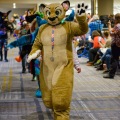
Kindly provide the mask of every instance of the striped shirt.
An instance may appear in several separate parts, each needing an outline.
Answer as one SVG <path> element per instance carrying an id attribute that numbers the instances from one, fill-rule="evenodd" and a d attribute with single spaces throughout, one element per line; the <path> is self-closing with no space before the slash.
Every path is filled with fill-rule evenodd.
<path id="1" fill-rule="evenodd" d="M 72 42 L 73 55 L 73 60 L 75 69 L 76 69 L 80 68 L 80 64 L 76 50 L 73 43 Z"/>

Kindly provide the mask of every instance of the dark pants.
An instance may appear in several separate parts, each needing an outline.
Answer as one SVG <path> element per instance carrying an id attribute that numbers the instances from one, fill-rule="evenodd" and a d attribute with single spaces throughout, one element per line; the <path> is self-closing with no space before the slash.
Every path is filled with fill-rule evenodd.
<path id="1" fill-rule="evenodd" d="M 26 69 L 25 65 L 26 67 L 26 58 L 29 53 L 30 53 L 32 46 L 33 45 L 25 45 L 21 47 L 19 47 L 20 51 L 20 56 L 22 59 L 22 69 L 25 70 Z M 28 64 L 28 70 L 30 70 L 30 64 Z"/>
<path id="2" fill-rule="evenodd" d="M 98 50 L 100 49 L 98 48 L 91 48 L 89 51 L 89 61 L 92 62 L 93 62 Z"/>
<path id="3" fill-rule="evenodd" d="M 109 75 L 114 77 L 118 66 L 120 53 L 120 47 L 117 47 L 116 44 L 112 44 L 111 47 L 111 54 L 112 52 L 111 60 L 111 64 L 110 68 Z"/>
<path id="4" fill-rule="evenodd" d="M 6 61 L 7 57 L 7 40 L 5 39 L 0 39 L 0 55 L 1 59 L 0 60 L 3 60 L 3 54 L 2 50 L 4 47 L 4 58 Z"/>
<path id="5" fill-rule="evenodd" d="M 22 69 L 25 70 L 26 70 L 26 56 L 24 56 L 22 60 Z"/>
<path id="6" fill-rule="evenodd" d="M 33 74 L 33 80 L 35 76 L 35 59 L 33 59 L 34 60 L 31 60 L 30 65 L 30 69 L 32 76 Z"/>
<path id="7" fill-rule="evenodd" d="M 20 57 L 23 59 L 25 55 L 29 54 L 32 48 L 32 45 L 24 45 L 24 47 L 23 45 L 20 53 Z"/>

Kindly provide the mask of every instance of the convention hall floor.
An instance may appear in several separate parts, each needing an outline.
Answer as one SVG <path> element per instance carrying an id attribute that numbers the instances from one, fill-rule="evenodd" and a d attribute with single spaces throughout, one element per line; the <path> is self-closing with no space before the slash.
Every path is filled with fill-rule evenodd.
<path id="1" fill-rule="evenodd" d="M 118 70 L 117 74 L 114 79 L 104 79 L 103 76 L 102 71 L 96 71 L 94 67 L 86 66 L 86 63 L 87 59 L 85 58 L 80 58 L 81 67 L 82 71 L 79 75 L 75 70 L 74 83 L 74 87 L 72 100 L 71 105 L 70 120 L 120 120 L 120 73 Z M 52 110 L 47 109 L 44 105 L 41 98 L 36 98 L 35 95 L 35 91 L 38 87 L 37 86 L 37 81 L 31 81 L 32 77 L 30 73 L 22 74 L 21 71 L 21 63 L 17 63 L 14 59 L 14 57 L 18 55 L 18 48 L 13 49 L 9 50 L 9 54 L 8 57 L 9 61 L 8 63 L 4 62 L 5 61 L 0 62 L 0 120 L 53 120 L 53 115 L 51 111 Z"/>

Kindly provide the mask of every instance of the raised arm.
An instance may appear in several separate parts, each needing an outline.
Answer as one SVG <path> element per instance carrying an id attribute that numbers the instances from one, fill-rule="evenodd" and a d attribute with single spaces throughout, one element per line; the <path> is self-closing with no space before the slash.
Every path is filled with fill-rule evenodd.
<path id="1" fill-rule="evenodd" d="M 71 31 L 74 37 L 75 36 L 80 36 L 86 34 L 88 30 L 88 26 L 86 16 L 86 10 L 88 6 L 87 6 L 83 3 L 81 4 L 77 4 L 76 7 L 76 16 L 77 22 L 75 23 L 76 22 L 71 22 Z"/>

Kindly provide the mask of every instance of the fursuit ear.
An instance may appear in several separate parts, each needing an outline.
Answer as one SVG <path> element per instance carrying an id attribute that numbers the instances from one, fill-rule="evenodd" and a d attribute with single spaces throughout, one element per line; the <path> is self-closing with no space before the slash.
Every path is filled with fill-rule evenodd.
<path id="1" fill-rule="evenodd" d="M 43 13 L 44 9 L 46 6 L 46 4 L 40 4 L 39 7 L 39 12 Z"/>
<path id="2" fill-rule="evenodd" d="M 7 16 L 10 14 L 11 10 L 10 10 L 6 13 L 4 13 L 0 11 L 0 15 L 3 16 L 5 14 L 7 14 Z"/>
<path id="3" fill-rule="evenodd" d="M 7 13 L 7 16 L 10 14 L 11 10 L 10 9 Z"/>
<path id="4" fill-rule="evenodd" d="M 27 16 L 25 17 L 26 21 L 31 23 L 38 15 L 36 14 L 32 14 L 34 15 Z"/>
<path id="5" fill-rule="evenodd" d="M 3 12 L 0 11 L 0 16 L 3 16 Z"/>
<path id="6" fill-rule="evenodd" d="M 70 7 L 70 1 L 69 0 L 65 0 L 66 1 L 62 2 L 61 6 L 62 4 L 63 7 L 66 12 Z"/>

